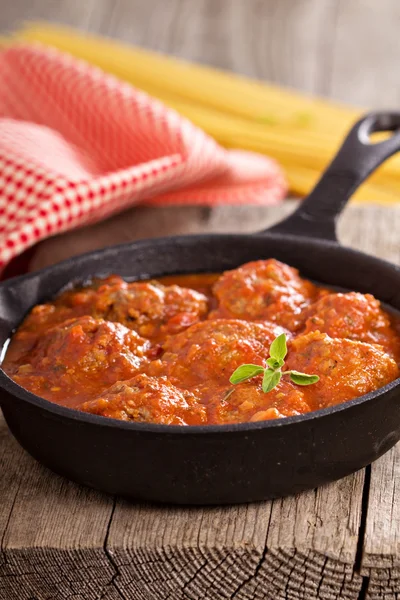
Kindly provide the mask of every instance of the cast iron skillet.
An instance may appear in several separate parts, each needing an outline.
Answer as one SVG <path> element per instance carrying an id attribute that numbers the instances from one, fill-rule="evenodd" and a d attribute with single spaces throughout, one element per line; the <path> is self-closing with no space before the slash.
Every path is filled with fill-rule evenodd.
<path id="1" fill-rule="evenodd" d="M 344 404 L 302 416 L 270 421 L 220 426 L 186 427 L 123 422 L 83 413 L 55 405 L 26 391 L 0 371 L 1 405 L 9 428 L 20 443 L 32 456 L 51 469 L 75 481 L 104 491 L 138 499 L 186 504 L 216 504 L 249 502 L 292 494 L 342 477 L 370 463 L 392 447 L 400 438 L 400 392 L 398 380 L 374 392 Z M 359 184 L 385 159 L 400 149 L 400 113 L 368 114 L 354 126 L 336 157 L 312 193 L 292 216 L 267 231 L 252 235 L 207 235 L 183 236 L 141 241 L 104 249 L 73 258 L 39 272 L 9 280 L 0 286 L 0 343 L 4 343 L 31 307 L 51 297 L 70 281 L 98 274 L 117 273 L 130 279 L 164 274 L 227 270 L 252 260 L 274 257 L 300 269 L 303 276 L 325 284 L 371 293 L 396 309 L 400 309 L 400 269 L 392 264 L 339 245 L 335 233 L 335 219 Z M 382 130 L 395 132 L 390 138 L 378 144 L 369 143 L 369 133 Z"/>

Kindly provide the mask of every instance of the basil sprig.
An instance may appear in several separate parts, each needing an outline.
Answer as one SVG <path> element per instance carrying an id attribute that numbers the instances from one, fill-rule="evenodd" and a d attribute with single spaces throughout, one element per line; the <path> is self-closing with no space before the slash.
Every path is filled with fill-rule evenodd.
<path id="1" fill-rule="evenodd" d="M 240 366 L 234 371 L 229 380 L 231 384 L 239 384 L 258 375 L 263 374 L 262 389 L 264 393 L 268 393 L 278 385 L 283 376 L 289 376 L 291 381 L 296 384 L 301 386 L 305 386 L 313 384 L 319 381 L 319 376 L 302 373 L 295 370 L 290 370 L 282 371 L 287 353 L 286 333 L 281 333 L 272 343 L 269 350 L 270 357 L 266 360 L 266 367 L 252 364 L 244 364 Z"/>

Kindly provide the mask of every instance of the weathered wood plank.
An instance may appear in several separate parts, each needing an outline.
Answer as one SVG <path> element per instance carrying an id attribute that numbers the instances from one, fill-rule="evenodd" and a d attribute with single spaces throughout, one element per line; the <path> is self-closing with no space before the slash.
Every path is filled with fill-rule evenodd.
<path id="1" fill-rule="evenodd" d="M 361 502 L 364 474 L 360 472 L 337 483 L 299 496 L 278 501 L 245 506 L 207 509 L 157 509 L 146 506 L 137 507 L 120 502 L 115 511 L 108 540 L 108 549 L 120 572 L 115 581 L 116 586 L 134 600 L 142 598 L 140 590 L 145 590 L 147 598 L 165 600 L 230 598 L 239 600 L 295 598 L 309 600 L 321 598 L 357 599 L 361 588 L 361 577 L 354 573 L 354 567 L 361 514 Z"/>
<path id="2" fill-rule="evenodd" d="M 79 0 L 58 0 L 55 2 L 52 0 L 14 0 L 11 2 L 3 2 L 1 7 L 0 16 L 0 29 L 3 31 L 10 31 L 24 22 L 33 19 L 43 19 L 61 22 L 71 26 L 87 29 L 93 16 L 93 11 L 99 3 L 94 0 L 86 0 L 83 2 Z"/>
<path id="3" fill-rule="evenodd" d="M 1 463 L 0 486 L 0 537 L 1 543 L 0 566 L 0 600 L 26 600 L 50 598 L 55 600 L 73 597 L 80 600 L 96 600 L 103 593 L 105 598 L 119 597 L 113 584 L 115 571 L 104 550 L 104 543 L 113 508 L 113 499 L 73 484 L 42 467 L 22 450 L 9 433 L 0 414 Z"/>
<path id="4" fill-rule="evenodd" d="M 396 0 L 383 0 L 378 3 L 374 0 L 337 0 L 338 14 L 333 50 L 333 60 L 331 84 L 326 93 L 333 97 L 362 106 L 389 108 L 397 109 L 400 98 L 400 83 L 393 76 L 397 68 L 400 51 L 400 37 L 398 33 L 400 22 L 400 3 Z"/>
<path id="5" fill-rule="evenodd" d="M 244 578 L 249 578 L 256 569 L 264 549 L 271 508 L 269 502 L 245 506 L 217 508 L 164 508 L 160 509 L 150 506 L 134 506 L 120 501 L 115 511 L 107 546 L 119 570 L 119 575 L 115 581 L 116 586 L 134 600 L 144 597 L 153 600 L 178 600 L 186 598 L 197 599 L 233 598 Z"/>
<path id="6" fill-rule="evenodd" d="M 273 502 L 271 520 L 266 543 L 267 550 L 257 576 L 243 587 L 243 598 L 300 598 L 305 600 L 323 598 L 358 598 L 362 582 L 361 577 L 354 571 L 361 518 L 362 494 L 364 479 L 364 470 L 359 472 L 338 482 L 298 496 Z"/>
<path id="7" fill-rule="evenodd" d="M 390 207 L 370 206 L 350 204 L 341 218 L 339 222 L 338 231 L 339 239 L 345 244 L 356 248 L 364 252 L 376 255 L 389 261 L 396 263 L 400 263 L 400 250 L 398 233 L 400 230 L 400 204 Z"/>
<path id="8" fill-rule="evenodd" d="M 366 600 L 396 600 L 400 594 L 400 491 L 399 487 L 400 473 L 400 445 L 398 444 L 389 452 L 371 466 L 371 479 L 361 567 L 361 574 L 369 578 Z"/>
<path id="9" fill-rule="evenodd" d="M 250 3 L 236 0 L 229 3 L 227 27 L 231 61 L 226 67 L 250 76 L 275 82 L 309 92 L 323 94 L 326 90 L 332 55 L 332 41 L 335 31 L 336 2 L 331 0 L 302 0 L 295 2 L 288 0 L 256 0 Z"/>

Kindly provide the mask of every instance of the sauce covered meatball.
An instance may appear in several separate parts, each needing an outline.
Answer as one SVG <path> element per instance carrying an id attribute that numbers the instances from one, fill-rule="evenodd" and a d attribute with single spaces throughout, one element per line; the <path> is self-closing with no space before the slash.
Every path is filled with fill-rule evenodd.
<path id="1" fill-rule="evenodd" d="M 167 376 L 175 382 L 179 382 L 186 387 L 205 381 L 210 380 L 227 383 L 232 372 L 243 363 L 252 363 L 263 365 L 268 357 L 269 347 L 275 337 L 285 330 L 272 323 L 252 323 L 238 320 L 220 319 L 219 320 L 202 322 L 175 336 L 170 337 L 163 347 L 165 352 L 161 360 L 150 365 L 150 372 L 158 372 Z"/>
<path id="2" fill-rule="evenodd" d="M 113 285 L 122 286 L 127 285 L 121 277 L 113 275 L 103 279 L 94 279 L 89 285 L 82 287 L 75 287 L 66 290 L 53 300 L 43 304 L 36 305 L 32 309 L 18 329 L 19 332 L 23 331 L 31 334 L 35 337 L 48 329 L 69 319 L 87 315 L 94 316 L 93 311 L 93 307 L 96 301 L 99 289 L 104 285 L 109 286 Z"/>
<path id="3" fill-rule="evenodd" d="M 43 397 L 68 406 L 75 406 L 85 398 L 96 396 L 116 381 L 131 378 L 153 352 L 150 342 L 118 323 L 113 323 L 86 316 L 70 320 L 48 330 L 40 337 L 27 356 L 14 356 L 13 347 L 14 342 L 18 344 L 18 333 L 12 343 L 2 367 L 18 384 Z"/>
<path id="4" fill-rule="evenodd" d="M 197 291 L 175 285 L 166 286 L 156 281 L 128 283 L 118 276 L 113 275 L 103 280 L 96 280 L 88 287 L 67 291 L 54 301 L 34 307 L 20 328 L 36 334 L 70 318 L 85 315 L 120 323 L 147 338 L 156 339 L 177 333 L 206 317 L 208 309 L 208 300 L 205 295 Z"/>
<path id="5" fill-rule="evenodd" d="M 196 291 L 175 285 L 165 286 L 158 282 L 152 281 L 150 282 L 135 282 L 123 285 L 105 285 L 99 288 L 93 308 L 93 315 L 109 320 L 122 323 L 127 327 L 134 330 L 144 337 L 154 339 L 177 333 L 196 323 L 206 317 L 208 306 L 207 298 L 202 294 Z"/>
<path id="6" fill-rule="evenodd" d="M 261 377 L 238 385 L 233 388 L 226 387 L 215 390 L 206 385 L 195 390 L 206 404 L 209 423 L 220 424 L 261 421 L 309 413 L 311 409 L 306 400 L 304 390 L 294 385 L 288 380 L 282 379 L 278 386 L 268 393 L 263 393 L 261 385 Z"/>
<path id="7" fill-rule="evenodd" d="M 375 344 L 380 344 L 386 351 L 399 360 L 399 343 L 398 338 L 392 328 L 388 316 L 381 308 L 379 301 L 369 294 L 364 295 L 360 293 L 352 292 L 348 293 L 331 293 L 322 297 L 308 309 L 309 316 L 305 324 L 304 332 L 319 331 L 327 333 L 332 338 L 343 338 Z"/>
<path id="8" fill-rule="evenodd" d="M 230 317 L 253 321 L 266 320 L 273 321 L 293 332 L 297 331 L 304 321 L 302 310 L 317 298 L 317 289 L 314 285 L 300 277 L 297 270 L 274 259 L 250 262 L 234 270 L 225 272 L 214 285 L 213 291 L 219 302 L 219 307 L 210 314 L 210 318 Z"/>
<path id="9" fill-rule="evenodd" d="M 126 421 L 143 422 L 149 422 L 174 425 L 200 425 L 206 423 L 206 409 L 191 392 L 179 389 L 170 383 L 167 379 L 162 377 L 158 378 L 149 377 L 143 373 L 129 380 L 117 383 L 107 390 L 100 397 L 82 404 L 79 409 L 89 413 Z"/>
<path id="10" fill-rule="evenodd" d="M 299 336 L 292 340 L 290 344 L 286 368 L 317 375 L 321 378 L 317 383 L 305 388 L 306 397 L 313 409 L 317 409 L 338 404 L 365 394 L 385 385 L 399 376 L 399 370 L 395 361 L 379 346 L 357 341 L 329 337 L 326 333 L 316 332 L 311 332 L 307 334 Z"/>

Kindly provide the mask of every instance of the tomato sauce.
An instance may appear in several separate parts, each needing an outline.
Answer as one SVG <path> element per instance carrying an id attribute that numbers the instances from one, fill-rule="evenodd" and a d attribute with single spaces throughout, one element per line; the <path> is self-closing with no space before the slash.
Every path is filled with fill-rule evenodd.
<path id="1" fill-rule="evenodd" d="M 34 307 L 12 337 L 2 365 L 5 372 L 21 386 L 50 401 L 86 412 L 128 421 L 186 425 L 224 424 L 273 419 L 302 414 L 350 400 L 383 386 L 399 376 L 400 346 L 400 328 L 398 320 L 386 312 L 372 295 L 353 292 L 337 293 L 317 286 L 301 277 L 296 269 L 272 259 L 251 262 L 221 274 L 193 274 L 161 277 L 150 281 L 127 282 L 117 275 L 93 280 L 89 285 L 65 291 L 52 301 Z M 242 364 L 265 365 L 271 343 L 281 332 L 287 335 L 288 351 L 284 368 L 320 376 L 318 382 L 303 388 L 286 377 L 269 393 L 263 393 L 261 375 L 234 386 L 228 382 L 233 371 Z"/>

